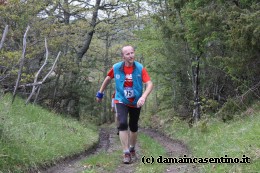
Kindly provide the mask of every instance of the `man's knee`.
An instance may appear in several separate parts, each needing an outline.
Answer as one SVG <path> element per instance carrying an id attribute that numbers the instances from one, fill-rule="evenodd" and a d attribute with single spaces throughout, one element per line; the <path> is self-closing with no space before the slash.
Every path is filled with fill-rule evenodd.
<path id="1" fill-rule="evenodd" d="M 119 125 L 118 129 L 121 131 L 129 130 L 128 129 L 128 124 L 126 123 L 119 123 Z"/>
<path id="2" fill-rule="evenodd" d="M 130 131 L 133 132 L 137 132 L 138 130 L 138 125 L 133 125 L 131 126 L 130 127 Z"/>

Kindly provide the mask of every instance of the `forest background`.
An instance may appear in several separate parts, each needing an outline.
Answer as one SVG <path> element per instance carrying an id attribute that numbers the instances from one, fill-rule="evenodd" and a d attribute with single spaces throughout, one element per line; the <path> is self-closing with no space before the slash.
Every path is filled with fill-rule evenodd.
<path id="1" fill-rule="evenodd" d="M 245 111 L 260 97 L 260 55 L 260 3 L 256 0 L 240 0 L 228 1 L 218 0 L 214 1 L 208 0 L 176 0 L 154 1 L 124 0 L 120 1 L 110 0 L 83 1 L 79 0 L 22 0 L 0 0 L 0 30 L 3 34 L 0 46 L 0 88 L 1 94 L 9 92 L 13 93 L 13 99 L 17 94 L 22 97 L 55 112 L 70 115 L 81 121 L 93 122 L 99 125 L 104 123 L 113 121 L 113 115 L 110 111 L 111 97 L 114 90 L 113 83 L 106 91 L 103 104 L 98 105 L 95 101 L 95 95 L 108 71 L 115 62 L 121 61 L 120 51 L 123 45 L 130 44 L 136 48 L 136 60 L 142 63 L 147 68 L 155 87 L 143 111 L 146 115 L 143 123 L 148 125 L 157 124 L 164 125 L 160 120 L 163 114 L 169 122 L 176 116 L 192 124 L 202 118 L 214 116 L 226 122 L 233 119 L 233 113 Z M 51 68 L 58 54 L 59 58 L 53 71 L 49 74 Z M 43 82 L 38 84 L 36 79 Z"/>

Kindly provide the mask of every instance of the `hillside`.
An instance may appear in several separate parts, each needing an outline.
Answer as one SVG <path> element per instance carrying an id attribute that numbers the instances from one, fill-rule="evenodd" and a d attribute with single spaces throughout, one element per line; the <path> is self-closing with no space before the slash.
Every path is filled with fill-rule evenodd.
<path id="1" fill-rule="evenodd" d="M 96 128 L 91 125 L 83 125 L 71 118 L 66 118 L 54 113 L 48 111 L 36 105 L 29 105 L 25 106 L 25 101 L 17 97 L 13 105 L 11 103 L 11 99 L 10 95 L 6 95 L 1 98 L 0 107 L 0 150 L 0 172 L 25 172 L 26 170 L 48 165 L 53 163 L 58 160 L 65 159 L 66 157 L 75 155 L 91 148 L 98 142 L 98 134 Z"/>
<path id="2" fill-rule="evenodd" d="M 182 121 L 177 118 L 163 119 L 165 113 L 169 116 L 169 112 L 158 112 L 158 114 L 142 119 L 142 126 L 147 127 L 151 127 L 165 133 L 163 135 L 157 132 L 152 134 L 150 132 L 144 135 L 145 129 L 140 129 L 139 146 L 140 150 L 139 157 L 151 155 L 155 157 L 161 156 L 166 157 L 183 157 L 185 153 L 194 158 L 217 158 L 226 157 L 234 159 L 238 159 L 249 158 L 250 163 L 224 163 L 184 164 L 186 165 L 171 164 L 167 166 L 164 164 L 156 164 L 150 165 L 144 164 L 140 161 L 130 165 L 125 165 L 121 163 L 119 155 L 121 151 L 118 137 L 115 132 L 105 129 L 106 137 L 102 139 L 98 146 L 105 145 L 93 153 L 83 157 L 80 162 L 78 157 L 74 157 L 98 144 L 98 136 L 97 127 L 87 124 L 83 125 L 73 119 L 52 113 L 38 106 L 32 105 L 24 106 L 24 100 L 17 98 L 14 104 L 11 106 L 11 97 L 7 95 L 1 98 L 0 107 L 1 111 L 0 116 L 0 172 L 26 172 L 36 170 L 46 166 L 59 172 L 66 170 L 74 172 L 78 170 L 97 172 L 101 170 L 104 172 L 121 172 L 127 168 L 133 172 L 149 172 L 166 170 L 171 172 L 175 172 L 179 170 L 193 171 L 195 169 L 201 172 L 257 172 L 260 168 L 259 142 L 260 130 L 260 112 L 259 101 L 246 111 L 240 114 L 234 115 L 234 119 L 228 122 L 223 122 L 219 119 L 215 117 L 204 117 L 200 123 L 196 126 L 190 127 Z M 153 122 L 159 114 L 161 119 L 158 123 Z M 147 118 L 152 120 L 150 125 L 145 123 Z M 60 161 L 67 159 L 69 162 L 61 162 L 63 166 L 59 166 Z M 114 129 L 114 125 L 111 123 L 110 128 Z M 71 162 L 78 166 L 72 167 Z M 51 168 L 54 164 L 59 167 Z"/>
<path id="3" fill-rule="evenodd" d="M 243 112 L 229 115 L 234 119 L 224 122 L 220 116 L 214 115 L 204 115 L 198 124 L 191 127 L 188 123 L 185 123 L 177 117 L 172 116 L 172 112 L 168 110 L 165 110 L 150 117 L 147 114 L 142 122 L 146 125 L 163 132 L 168 136 L 174 139 L 185 141 L 186 144 L 190 149 L 193 156 L 199 158 L 230 158 L 234 159 L 237 158 L 242 159 L 247 157 L 250 158 L 250 163 L 217 163 L 197 164 L 200 168 L 201 172 L 237 172 L 241 173 L 248 172 L 259 172 L 260 168 L 260 116 L 260 103 L 259 101 L 249 107 Z M 147 120 L 152 119 L 152 122 Z"/>

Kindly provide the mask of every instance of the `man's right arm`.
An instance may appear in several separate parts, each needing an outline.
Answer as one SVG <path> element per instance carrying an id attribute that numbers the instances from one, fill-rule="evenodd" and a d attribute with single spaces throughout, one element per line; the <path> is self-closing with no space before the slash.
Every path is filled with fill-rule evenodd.
<path id="1" fill-rule="evenodd" d="M 106 88 L 110 82 L 111 80 L 111 79 L 108 75 L 104 80 L 99 91 L 99 93 L 103 93 Z M 100 98 L 96 97 L 97 102 L 101 102 L 102 100 L 102 98 Z"/>

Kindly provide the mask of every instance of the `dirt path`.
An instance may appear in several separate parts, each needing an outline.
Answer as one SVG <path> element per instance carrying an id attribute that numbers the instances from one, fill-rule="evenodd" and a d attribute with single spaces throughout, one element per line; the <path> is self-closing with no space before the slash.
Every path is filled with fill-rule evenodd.
<path id="1" fill-rule="evenodd" d="M 163 157 L 173 158 L 182 157 L 184 156 L 182 155 L 186 155 L 187 157 L 191 154 L 190 153 L 187 146 L 181 141 L 179 140 L 174 140 L 170 138 L 159 132 L 152 129 L 142 129 L 142 132 L 147 135 L 158 141 L 165 149 L 167 153 L 167 155 Z M 168 164 L 167 168 L 166 168 L 165 172 L 170 173 L 184 173 L 182 172 L 189 173 L 198 172 L 195 166 L 188 164 Z"/>
<path id="2" fill-rule="evenodd" d="M 116 133 L 115 129 L 107 128 L 102 128 L 100 131 L 100 140 L 98 145 L 96 149 L 84 153 L 79 156 L 72 158 L 66 160 L 46 170 L 39 172 L 44 173 L 78 173 L 83 171 L 87 169 L 87 167 L 84 167 L 81 163 L 81 161 L 92 155 L 98 154 L 99 152 L 104 151 L 108 152 L 108 153 L 116 151 L 121 147 L 118 141 L 118 136 Z M 162 134 L 158 132 L 151 129 L 140 129 L 139 133 L 143 133 L 151 137 L 156 140 L 166 149 L 167 153 L 167 157 L 182 157 L 185 153 L 188 157 L 189 153 L 187 146 L 182 142 L 177 140 L 173 140 Z M 164 172 L 170 173 L 189 172 L 196 172 L 195 168 L 191 165 L 185 164 L 169 164 Z M 117 173 L 134 173 L 136 168 L 137 164 L 141 164 L 137 161 L 131 164 L 119 164 L 114 172 Z M 137 152 L 142 149 L 137 145 Z M 98 170 L 98 172 L 106 172 L 100 168 L 102 170 Z M 141 155 L 137 158 L 141 159 Z"/>

